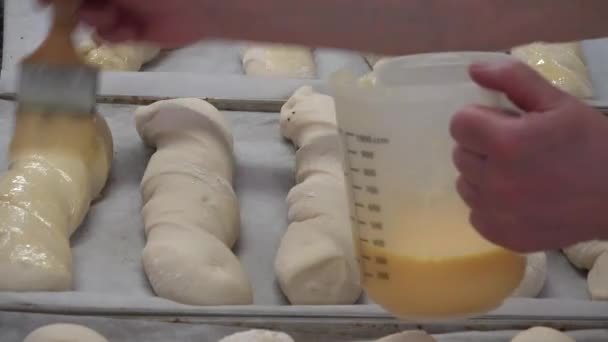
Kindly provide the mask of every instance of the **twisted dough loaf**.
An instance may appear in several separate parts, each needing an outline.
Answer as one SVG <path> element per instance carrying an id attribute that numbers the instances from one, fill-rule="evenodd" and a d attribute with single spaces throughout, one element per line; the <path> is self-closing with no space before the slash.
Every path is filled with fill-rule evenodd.
<path id="1" fill-rule="evenodd" d="M 545 252 L 539 252 L 527 255 L 527 262 L 524 276 L 518 288 L 513 292 L 512 297 L 531 298 L 537 297 L 541 292 L 545 284 L 547 276 L 547 256 Z"/>
<path id="2" fill-rule="evenodd" d="M 61 291 L 70 289 L 72 282 L 72 260 L 69 239 L 82 222 L 88 211 L 91 202 L 100 194 L 108 179 L 113 153 L 113 145 L 111 133 L 104 119 L 97 115 L 43 114 L 37 113 L 17 113 L 15 130 L 9 153 L 9 170 L 0 177 L 0 291 Z"/>
<path id="3" fill-rule="evenodd" d="M 281 110 L 281 129 L 284 136 L 292 141 L 299 149 L 296 154 L 297 162 L 296 186 L 289 192 L 287 200 L 289 206 L 288 219 L 290 223 L 287 231 L 280 244 L 275 262 L 275 269 L 281 288 L 292 304 L 302 305 L 345 304 L 354 304 L 361 294 L 358 266 L 354 252 L 340 146 L 336 123 L 333 98 L 316 93 L 309 87 L 303 87 L 297 91 Z"/>
<path id="4" fill-rule="evenodd" d="M 551 44 L 541 43 L 540 42 L 514 48 L 511 52 L 512 55 L 518 58 L 526 63 L 536 70 L 552 83 L 566 92 L 580 98 L 589 98 L 593 97 L 593 89 L 590 77 L 586 66 L 579 42 Z"/>
<path id="5" fill-rule="evenodd" d="M 160 48 L 150 44 L 138 42 L 112 43 L 103 42 L 98 44 L 94 39 L 90 38 L 83 41 L 79 46 L 79 53 L 83 56 L 86 63 L 103 70 L 114 71 L 139 71 L 142 66 L 156 58 L 160 52 Z"/>
<path id="6" fill-rule="evenodd" d="M 105 338 L 95 331 L 83 326 L 71 324 L 54 324 L 39 328 L 28 335 L 23 342 L 109 342 Z"/>
<path id="7" fill-rule="evenodd" d="M 242 63 L 246 75 L 253 76 L 276 77 L 307 78 L 314 78 L 316 75 L 316 69 L 312 52 L 310 48 L 304 47 L 274 44 L 253 44 L 245 47 L 242 51 Z"/>
<path id="8" fill-rule="evenodd" d="M 252 304 L 252 290 L 247 276 L 241 264 L 231 250 L 238 238 L 240 221 L 238 201 L 231 185 L 234 167 L 232 135 L 220 112 L 207 102 L 196 99 L 179 99 L 159 102 L 137 110 L 135 115 L 137 130 L 144 141 L 150 146 L 157 148 L 149 163 L 142 181 L 141 187 L 144 206 L 142 211 L 147 239 L 147 243 L 143 253 L 143 266 L 154 290 L 159 296 L 185 304 L 198 305 Z"/>
<path id="9" fill-rule="evenodd" d="M 563 250 L 570 262 L 580 269 L 589 270 L 587 281 L 589 291 L 593 300 L 608 300 L 608 241 L 590 241 L 574 245 Z"/>

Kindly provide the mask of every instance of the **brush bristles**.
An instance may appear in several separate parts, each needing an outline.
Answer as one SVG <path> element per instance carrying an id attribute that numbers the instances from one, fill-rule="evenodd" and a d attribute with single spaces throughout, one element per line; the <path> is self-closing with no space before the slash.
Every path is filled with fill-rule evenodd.
<path id="1" fill-rule="evenodd" d="M 18 102 L 21 108 L 27 107 L 33 110 L 45 112 L 58 112 L 78 114 L 92 114 L 95 110 L 96 98 L 98 83 L 98 70 L 93 68 L 84 66 L 63 66 L 40 64 L 21 64 L 21 74 L 18 89 Z"/>

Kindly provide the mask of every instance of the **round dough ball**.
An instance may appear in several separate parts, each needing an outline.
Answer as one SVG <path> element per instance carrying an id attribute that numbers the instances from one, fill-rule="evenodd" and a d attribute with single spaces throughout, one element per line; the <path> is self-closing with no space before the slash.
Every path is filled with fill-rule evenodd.
<path id="1" fill-rule="evenodd" d="M 23 342 L 108 342 L 108 340 L 95 331 L 83 326 L 71 324 L 55 324 L 42 327 L 32 332 L 25 338 Z"/>
<path id="2" fill-rule="evenodd" d="M 547 263 L 547 257 L 545 252 L 540 252 L 538 253 L 534 253 L 527 255 L 527 262 L 525 274 L 518 288 L 513 292 L 512 297 L 527 298 L 533 298 L 539 295 L 544 287 L 546 281 L 548 268 Z"/>
<path id="3" fill-rule="evenodd" d="M 251 330 L 243 332 L 237 333 L 226 337 L 218 342 L 294 342 L 294 340 L 288 335 L 284 333 L 265 330 Z"/>
<path id="4" fill-rule="evenodd" d="M 437 342 L 434 338 L 423 331 L 408 331 L 396 334 L 385 337 L 376 342 Z"/>
<path id="5" fill-rule="evenodd" d="M 543 327 L 535 327 L 528 330 L 522 332 L 517 335 L 511 342 L 576 342 L 574 339 L 557 330 L 549 328 Z"/>

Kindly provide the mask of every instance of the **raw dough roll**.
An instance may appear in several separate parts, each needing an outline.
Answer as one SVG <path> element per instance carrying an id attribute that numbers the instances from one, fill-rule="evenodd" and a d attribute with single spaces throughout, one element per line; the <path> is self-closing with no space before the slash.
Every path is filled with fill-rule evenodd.
<path id="1" fill-rule="evenodd" d="M 576 342 L 574 339 L 566 335 L 561 332 L 554 329 L 543 327 L 535 327 L 520 333 L 510 341 L 512 342 Z"/>
<path id="2" fill-rule="evenodd" d="M 234 334 L 226 337 L 220 340 L 219 342 L 294 342 L 294 340 L 288 335 L 284 333 L 265 330 L 261 330 L 255 329 L 256 330 L 251 330 Z"/>
<path id="3" fill-rule="evenodd" d="M 297 46 L 273 44 L 254 44 L 244 47 L 242 54 L 242 63 L 245 74 L 251 76 L 277 77 L 300 78 L 316 78 L 316 69 L 311 48 Z"/>
<path id="4" fill-rule="evenodd" d="M 83 326 L 71 324 L 55 324 L 42 327 L 32 332 L 25 338 L 23 342 L 108 342 L 108 340 L 95 331 Z"/>
<path id="5" fill-rule="evenodd" d="M 574 96 L 581 98 L 589 98 L 593 97 L 593 88 L 586 64 L 581 50 L 580 43 L 576 42 L 566 43 L 548 44 L 539 42 L 514 48 L 511 52 L 511 54 L 529 65 L 556 86 Z"/>
<path id="6" fill-rule="evenodd" d="M 407 331 L 404 332 L 388 336 L 378 340 L 375 342 L 437 342 L 434 338 L 423 331 Z"/>
<path id="7" fill-rule="evenodd" d="M 315 93 L 310 87 L 303 87 L 297 91 L 281 110 L 281 129 L 284 136 L 292 141 L 299 149 L 297 153 L 297 184 L 290 192 L 287 199 L 289 207 L 288 218 L 290 223 L 287 231 L 280 244 L 275 261 L 275 270 L 282 290 L 293 305 L 355 304 L 361 293 L 359 282 L 359 272 L 353 246 L 348 203 L 333 101 L 331 97 Z"/>
<path id="8" fill-rule="evenodd" d="M 232 178 L 234 166 L 232 133 L 220 112 L 207 102 L 196 99 L 178 99 L 158 102 L 138 109 L 135 115 L 137 130 L 144 141 L 150 146 L 157 148 L 148 165 L 141 184 L 143 207 L 142 212 L 147 240 L 143 255 L 144 268 L 155 292 L 160 296 L 180 303 L 194 305 L 235 305 L 252 303 L 252 290 L 247 276 L 240 262 L 231 250 L 238 238 L 240 222 L 238 201 L 232 187 Z"/>
<path id="9" fill-rule="evenodd" d="M 608 300 L 608 241 L 590 241 L 577 244 L 564 249 L 564 252 L 572 264 L 574 264 L 578 269 L 589 270 L 588 279 L 587 279 L 589 291 L 593 300 Z"/>
<path id="10" fill-rule="evenodd" d="M 69 239 L 85 218 L 91 203 L 100 194 L 108 179 L 113 153 L 112 135 L 104 119 L 97 115 L 85 115 L 25 113 L 17 113 L 15 130 L 9 153 L 9 170 L 0 177 L 0 291 L 59 291 L 70 290 L 72 283 L 72 260 Z"/>
<path id="11" fill-rule="evenodd" d="M 512 297 L 531 298 L 537 297 L 541 292 L 545 284 L 547 276 L 547 257 L 545 252 L 540 252 L 527 255 L 527 263 L 524 276 L 518 288 L 513 292 Z"/>
<path id="12" fill-rule="evenodd" d="M 97 43 L 93 38 L 89 38 L 80 43 L 79 47 L 79 51 L 87 64 L 103 70 L 114 71 L 139 71 L 142 66 L 156 58 L 160 52 L 160 48 L 151 44 L 140 42 L 110 43 L 106 42 Z"/>

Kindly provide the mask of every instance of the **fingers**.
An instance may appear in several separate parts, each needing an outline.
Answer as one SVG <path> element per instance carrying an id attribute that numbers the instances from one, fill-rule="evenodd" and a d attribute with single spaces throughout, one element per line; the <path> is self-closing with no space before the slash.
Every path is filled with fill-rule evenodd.
<path id="1" fill-rule="evenodd" d="M 556 230 L 547 231 L 541 229 L 536 225 L 521 221 L 514 215 L 510 213 L 503 213 L 473 210 L 470 215 L 470 222 L 475 229 L 487 240 L 495 244 L 516 252 L 523 253 L 531 253 L 535 252 L 559 249 L 580 241 L 580 239 L 573 239 L 571 231 Z M 568 226 L 568 230 L 572 228 Z"/>
<path id="2" fill-rule="evenodd" d="M 453 162 L 457 170 L 468 180 L 473 184 L 480 183 L 482 178 L 484 177 L 484 172 L 485 160 L 484 156 L 472 152 L 461 146 L 455 146 L 453 153 Z"/>
<path id="3" fill-rule="evenodd" d="M 454 115 L 451 122 L 450 132 L 454 140 L 465 149 L 474 153 L 491 158 L 502 158 L 511 159 L 517 156 L 522 142 L 518 139 L 521 134 L 524 122 L 518 118 L 512 116 L 500 110 L 481 106 L 471 106 L 463 109 Z"/>
<path id="4" fill-rule="evenodd" d="M 558 106 L 561 100 L 568 97 L 568 95 L 555 87 L 538 73 L 531 68 L 520 62 L 508 61 L 506 62 L 493 64 L 475 64 L 471 66 L 470 71 L 471 78 L 482 87 L 505 93 L 510 100 L 521 109 L 527 112 L 541 112 L 550 110 Z"/>
<path id="5" fill-rule="evenodd" d="M 93 27 L 98 31 L 103 32 L 107 32 L 113 30 L 119 23 L 120 14 L 118 8 L 108 3 L 102 2 L 93 2 L 84 4 L 82 7 L 79 14 L 82 21 Z"/>
<path id="6" fill-rule="evenodd" d="M 475 185 L 468 181 L 461 175 L 457 180 L 456 185 L 456 189 L 459 195 L 466 205 L 470 208 L 476 208 L 480 205 L 481 199 L 479 188 Z"/>

